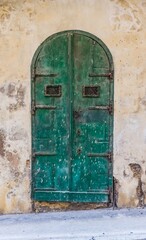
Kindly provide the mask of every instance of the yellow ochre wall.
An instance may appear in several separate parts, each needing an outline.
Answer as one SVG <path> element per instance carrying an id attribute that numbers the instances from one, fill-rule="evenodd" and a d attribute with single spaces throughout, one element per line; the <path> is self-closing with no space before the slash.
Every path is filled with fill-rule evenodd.
<path id="1" fill-rule="evenodd" d="M 93 34 L 102 40 L 108 47 L 113 57 L 115 69 L 114 137 L 114 156 L 115 200 L 118 207 L 132 207 L 143 206 L 146 202 L 145 198 L 146 190 L 146 13 L 146 0 L 0 0 L 0 213 L 7 213 L 32 212 L 32 204 L 30 196 L 31 172 L 31 111 L 30 107 L 31 103 L 30 88 L 30 67 L 33 55 L 37 48 L 46 38 L 55 33 L 66 30 L 82 30 Z"/>

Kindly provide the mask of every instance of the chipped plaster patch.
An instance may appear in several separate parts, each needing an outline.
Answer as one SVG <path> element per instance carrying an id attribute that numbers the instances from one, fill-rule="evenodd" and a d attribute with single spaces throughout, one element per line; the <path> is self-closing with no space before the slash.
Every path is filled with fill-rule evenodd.
<path id="1" fill-rule="evenodd" d="M 133 173 L 133 177 L 136 178 L 137 178 L 138 182 L 138 184 L 136 188 L 136 192 L 138 200 L 138 207 L 144 207 L 144 198 L 145 198 L 142 186 L 142 182 L 141 177 L 142 173 L 142 169 L 140 165 L 136 163 L 130 163 L 129 165 L 131 169 L 131 170 Z"/>

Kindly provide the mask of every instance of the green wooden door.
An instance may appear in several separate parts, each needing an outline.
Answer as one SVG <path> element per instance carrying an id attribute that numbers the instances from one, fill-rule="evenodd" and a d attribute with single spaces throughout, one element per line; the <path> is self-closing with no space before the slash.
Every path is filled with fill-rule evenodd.
<path id="1" fill-rule="evenodd" d="M 32 65 L 32 165 L 32 198 L 41 201 L 59 201 L 82 202 L 111 202 L 110 198 L 112 190 L 112 153 L 113 125 L 113 69 L 112 58 L 106 46 L 98 39 L 92 35 L 81 31 L 67 31 L 54 35 L 46 40 L 39 48 L 34 57 Z"/>

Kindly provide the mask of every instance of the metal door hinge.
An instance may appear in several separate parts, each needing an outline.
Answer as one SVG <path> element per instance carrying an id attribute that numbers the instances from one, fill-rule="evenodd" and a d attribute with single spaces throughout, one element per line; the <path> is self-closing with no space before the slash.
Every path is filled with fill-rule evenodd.
<path id="1" fill-rule="evenodd" d="M 108 108 L 109 114 L 112 115 L 113 113 L 113 105 L 109 105 Z"/>
<path id="2" fill-rule="evenodd" d="M 35 79 L 35 75 L 36 74 L 32 73 L 32 81 L 36 80 Z"/>
<path id="3" fill-rule="evenodd" d="M 111 71 L 108 75 L 108 76 L 110 80 L 113 79 L 113 73 Z"/>
<path id="4" fill-rule="evenodd" d="M 109 204 L 113 203 L 113 188 L 111 187 L 109 187 Z"/>
<path id="5" fill-rule="evenodd" d="M 110 151 L 107 155 L 107 157 L 110 163 L 111 161 L 112 163 L 113 156 L 111 152 Z"/>
<path id="6" fill-rule="evenodd" d="M 36 109 L 35 105 L 32 105 L 32 107 L 31 111 L 32 115 L 34 115 L 36 110 Z"/>
<path id="7" fill-rule="evenodd" d="M 31 74 L 31 77 L 33 81 L 35 78 L 35 70 L 34 68 Z"/>

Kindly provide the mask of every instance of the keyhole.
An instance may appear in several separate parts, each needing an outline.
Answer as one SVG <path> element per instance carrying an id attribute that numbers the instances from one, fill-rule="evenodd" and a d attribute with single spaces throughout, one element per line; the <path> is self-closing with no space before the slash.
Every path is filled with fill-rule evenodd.
<path id="1" fill-rule="evenodd" d="M 77 135 L 80 136 L 81 132 L 79 128 L 77 131 Z"/>
<path id="2" fill-rule="evenodd" d="M 79 154 L 81 153 L 81 149 L 79 147 L 77 150 L 78 155 Z"/>

